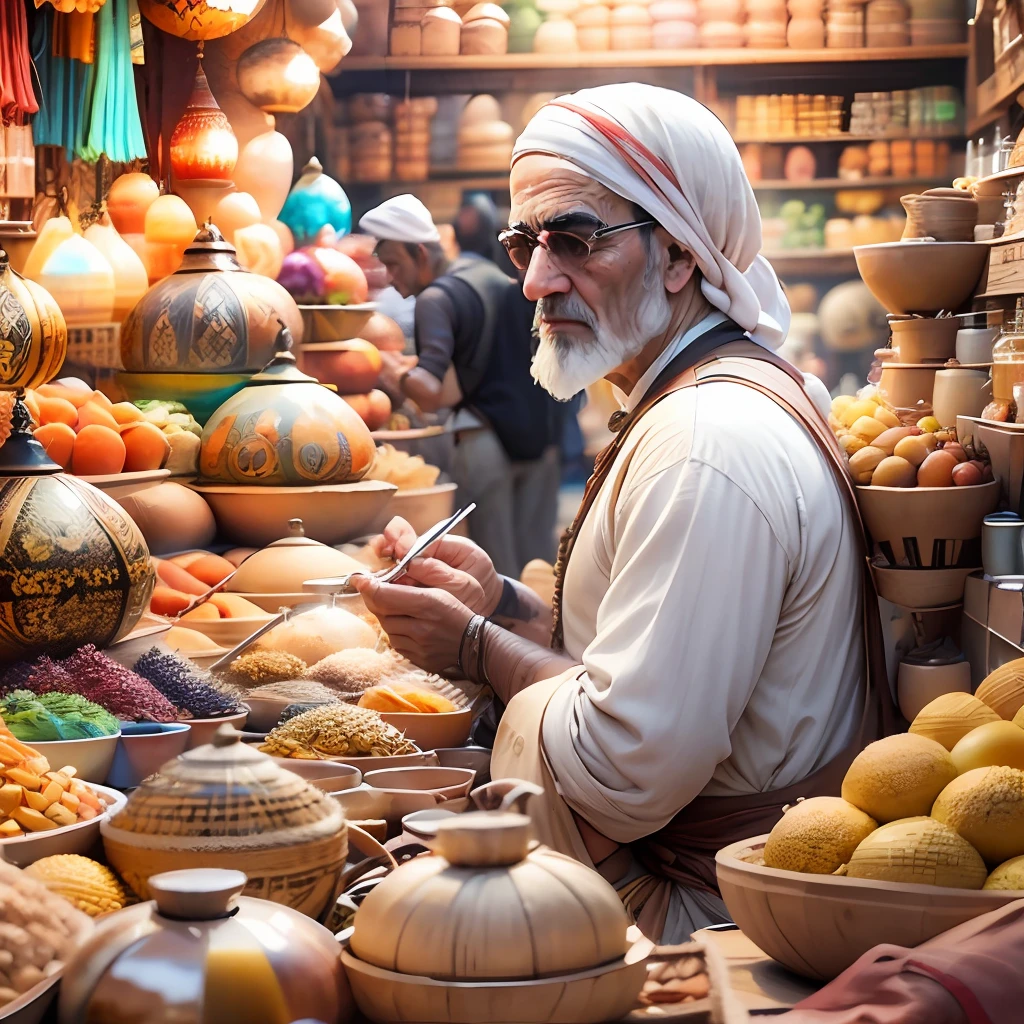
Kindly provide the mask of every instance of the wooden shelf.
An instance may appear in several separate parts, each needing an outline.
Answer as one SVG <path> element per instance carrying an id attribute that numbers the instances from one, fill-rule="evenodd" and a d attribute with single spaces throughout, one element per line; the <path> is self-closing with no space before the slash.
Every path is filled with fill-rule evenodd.
<path id="1" fill-rule="evenodd" d="M 1014 102 L 1018 94 L 1024 91 L 1024 40 L 1019 35 L 998 60 L 993 74 L 977 84 L 975 91 L 974 115 L 970 125 L 972 134 L 994 121 L 1004 110 Z"/>
<path id="2" fill-rule="evenodd" d="M 783 277 L 807 276 L 814 277 L 851 275 L 856 274 L 856 261 L 852 250 L 806 249 L 794 249 L 792 250 L 765 251 L 761 254 L 768 260 L 779 275 Z"/>
<path id="3" fill-rule="evenodd" d="M 513 53 L 500 55 L 356 57 L 346 57 L 341 66 L 343 71 L 432 71 L 455 70 L 502 71 L 532 69 L 559 69 L 651 67 L 692 67 L 785 64 L 797 65 L 860 62 L 948 59 L 965 59 L 969 53 L 967 44 L 874 49 L 864 48 L 840 48 L 813 50 L 782 49 L 708 49 L 576 52 L 560 54 L 534 53 Z"/>
<path id="4" fill-rule="evenodd" d="M 751 136 L 733 135 L 737 145 L 754 144 L 778 144 L 787 145 L 791 144 L 858 143 L 868 143 L 876 141 L 926 140 L 945 141 L 963 138 L 963 130 L 955 129 L 939 133 L 915 134 L 908 130 L 901 133 L 881 135 L 856 135 L 847 133 L 819 136 L 789 136 L 775 135 Z"/>

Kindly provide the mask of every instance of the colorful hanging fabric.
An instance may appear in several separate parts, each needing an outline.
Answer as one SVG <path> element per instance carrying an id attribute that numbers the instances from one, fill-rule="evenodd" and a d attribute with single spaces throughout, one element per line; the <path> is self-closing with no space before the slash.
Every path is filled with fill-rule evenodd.
<path id="1" fill-rule="evenodd" d="M 32 41 L 32 57 L 40 85 L 40 110 L 34 121 L 35 140 L 37 145 L 51 145 L 63 147 L 70 156 L 79 155 L 84 148 L 87 106 L 91 94 L 92 66 L 57 54 L 69 46 L 69 16 L 58 14 L 51 10 L 41 10 L 35 20 Z"/>
<path id="2" fill-rule="evenodd" d="M 21 123 L 26 115 L 38 112 L 38 104 L 33 90 L 31 68 L 29 58 L 29 38 L 26 12 L 23 0 L 0 0 L 0 119 L 6 123 L 12 122 Z"/>
<path id="3" fill-rule="evenodd" d="M 96 58 L 93 67 L 93 88 L 86 140 L 81 156 L 89 162 L 95 162 L 103 153 L 114 162 L 127 162 L 145 157 L 146 151 L 139 113 L 132 64 L 128 0 L 108 0 L 96 15 Z"/>

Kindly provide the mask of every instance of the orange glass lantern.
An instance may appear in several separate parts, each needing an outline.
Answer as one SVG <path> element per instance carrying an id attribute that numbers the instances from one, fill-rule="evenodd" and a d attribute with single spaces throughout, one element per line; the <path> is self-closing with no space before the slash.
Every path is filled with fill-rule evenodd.
<path id="1" fill-rule="evenodd" d="M 196 74 L 193 90 L 185 110 L 173 131 L 170 142 L 170 161 L 174 176 L 180 181 L 211 180 L 230 180 L 238 157 L 238 142 L 228 120 L 210 90 L 205 73 L 200 61 Z"/>
<path id="2" fill-rule="evenodd" d="M 191 41 L 203 41 L 223 37 L 242 27 L 263 7 L 265 0 L 139 0 L 139 9 L 142 15 L 164 32 Z"/>

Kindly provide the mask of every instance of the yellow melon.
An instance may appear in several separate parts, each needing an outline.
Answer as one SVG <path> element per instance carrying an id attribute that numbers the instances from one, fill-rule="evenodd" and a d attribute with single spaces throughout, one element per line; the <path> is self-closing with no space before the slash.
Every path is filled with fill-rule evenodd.
<path id="1" fill-rule="evenodd" d="M 866 837 L 853 853 L 845 871 L 847 877 L 904 883 L 925 884 L 957 888 L 980 889 L 986 881 L 987 868 L 978 852 L 950 827 L 932 818 L 919 817 L 892 822 Z"/>
<path id="2" fill-rule="evenodd" d="M 957 776 L 957 770 L 949 752 L 938 742 L 919 735 L 899 734 L 869 744 L 853 761 L 842 783 L 842 797 L 881 823 L 928 814 L 935 799 L 947 784 Z"/>
<path id="3" fill-rule="evenodd" d="M 1006 767 L 984 767 L 971 770 L 952 781 L 938 796 L 932 809 L 932 816 L 950 826 L 971 844 L 988 863 L 996 864 L 1024 854 L 1024 771 Z"/>
<path id="4" fill-rule="evenodd" d="M 807 873 L 830 874 L 846 862 L 858 844 L 878 826 L 874 820 L 846 801 L 835 797 L 817 797 L 800 801 L 789 807 L 770 833 L 764 849 L 764 863 L 768 867 Z"/>
<path id="5" fill-rule="evenodd" d="M 979 686 L 975 695 L 1004 719 L 1011 720 L 1024 705 L 1024 658 L 1008 662 L 988 675 Z"/>
<path id="6" fill-rule="evenodd" d="M 909 732 L 937 741 L 948 750 L 952 749 L 961 738 L 978 726 L 1001 720 L 998 714 L 976 697 L 967 693 L 956 692 L 941 695 L 922 708 L 910 726 Z"/>
<path id="7" fill-rule="evenodd" d="M 988 877 L 983 888 L 989 890 L 1004 890 L 1017 891 L 1024 890 L 1024 856 L 1019 856 L 1004 862 L 995 868 Z"/>
<path id="8" fill-rule="evenodd" d="M 991 766 L 1005 766 L 1024 770 L 1024 730 L 1012 722 L 998 720 L 978 727 L 965 735 L 951 751 L 951 756 L 960 774 L 977 768 Z"/>

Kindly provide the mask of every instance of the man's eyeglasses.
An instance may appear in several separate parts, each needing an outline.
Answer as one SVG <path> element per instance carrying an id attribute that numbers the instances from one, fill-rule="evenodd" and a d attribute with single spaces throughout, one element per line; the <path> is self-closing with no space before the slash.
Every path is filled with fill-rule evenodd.
<path id="1" fill-rule="evenodd" d="M 553 259 L 564 268 L 576 269 L 592 255 L 594 243 L 626 231 L 652 226 L 658 222 L 650 219 L 617 225 L 599 228 L 587 237 L 561 230 L 544 230 L 538 233 L 525 228 L 510 228 L 499 234 L 498 240 L 503 245 L 515 267 L 524 271 L 529 268 L 535 250 L 539 246 L 547 251 Z"/>

